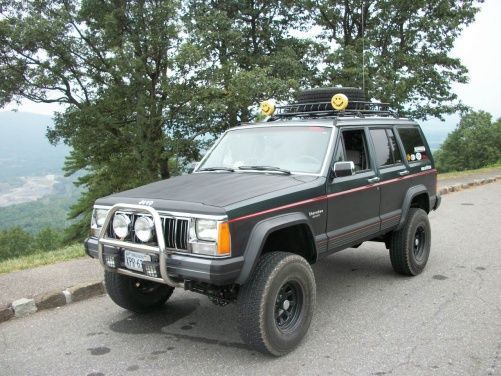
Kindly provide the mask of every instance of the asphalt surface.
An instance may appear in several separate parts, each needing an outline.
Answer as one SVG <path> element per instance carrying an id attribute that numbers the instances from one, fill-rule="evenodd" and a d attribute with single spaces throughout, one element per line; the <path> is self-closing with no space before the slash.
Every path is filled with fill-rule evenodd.
<path id="1" fill-rule="evenodd" d="M 0 307 L 4 306 L 10 303 L 15 299 L 23 298 L 32 298 L 39 294 L 55 290 L 60 291 L 77 284 L 103 280 L 103 274 L 98 261 L 88 257 L 77 259 L 40 267 L 0 275 Z"/>
<path id="2" fill-rule="evenodd" d="M 381 244 L 367 243 L 355 250 L 347 250 L 331 256 L 314 266 L 317 281 L 318 301 L 315 317 L 308 335 L 299 348 L 290 354 L 278 359 L 265 356 L 247 348 L 240 340 L 236 329 L 235 306 L 217 307 L 200 295 L 177 290 L 162 311 L 145 315 L 132 314 L 116 306 L 104 296 L 0 324 L 0 375 L 180 375 L 189 374 L 204 375 L 235 374 L 278 375 L 289 374 L 312 375 L 501 375 L 501 183 L 494 183 L 444 196 L 439 210 L 430 214 L 433 235 L 431 256 L 427 268 L 417 277 L 403 277 L 393 273 L 387 252 Z"/>

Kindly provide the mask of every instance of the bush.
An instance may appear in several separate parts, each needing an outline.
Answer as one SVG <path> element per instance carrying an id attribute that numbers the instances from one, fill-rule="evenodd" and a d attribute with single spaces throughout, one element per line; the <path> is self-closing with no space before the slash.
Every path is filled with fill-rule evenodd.
<path id="1" fill-rule="evenodd" d="M 459 171 L 484 167 L 501 161 L 501 118 L 492 123 L 492 117 L 489 113 L 482 111 L 473 111 L 463 115 L 456 129 L 450 133 L 438 151 L 434 155 L 437 167 L 440 172 Z"/>
<path id="2" fill-rule="evenodd" d="M 32 251 L 33 236 L 29 233 L 20 227 L 16 226 L 9 229 L 4 230 L 0 230 L 0 260 L 22 256 L 31 253 Z"/>
<path id="3" fill-rule="evenodd" d="M 0 261 L 19 257 L 41 252 L 51 251 L 60 247 L 63 245 L 62 230 L 60 230 L 48 227 L 42 229 L 34 236 L 19 226 L 15 226 L 8 229 L 0 230 Z"/>

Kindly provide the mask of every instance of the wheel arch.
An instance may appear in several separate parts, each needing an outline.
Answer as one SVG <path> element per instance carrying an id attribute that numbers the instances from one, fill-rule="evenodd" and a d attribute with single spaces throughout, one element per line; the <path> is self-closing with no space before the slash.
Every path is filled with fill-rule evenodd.
<path id="1" fill-rule="evenodd" d="M 428 214 L 430 210 L 430 202 L 429 193 L 427 189 L 423 184 L 418 184 L 420 185 L 413 186 L 409 188 L 404 199 L 402 209 L 402 213 L 399 224 L 396 229 L 398 230 L 402 228 L 407 218 L 410 208 L 413 207 L 420 208 L 426 211 Z"/>
<path id="2" fill-rule="evenodd" d="M 241 284 L 245 283 L 257 264 L 259 257 L 264 253 L 272 251 L 266 247 L 271 239 L 281 233 L 294 233 L 291 231 L 299 229 L 300 231 L 294 231 L 295 234 L 300 234 L 303 230 L 307 248 L 301 252 L 290 250 L 278 249 L 276 250 L 285 251 L 301 255 L 312 265 L 317 259 L 317 251 L 313 235 L 313 231 L 308 218 L 304 213 L 298 212 L 285 214 L 263 220 L 256 224 L 250 233 L 244 253 L 244 264 L 238 277 L 234 283 Z"/>

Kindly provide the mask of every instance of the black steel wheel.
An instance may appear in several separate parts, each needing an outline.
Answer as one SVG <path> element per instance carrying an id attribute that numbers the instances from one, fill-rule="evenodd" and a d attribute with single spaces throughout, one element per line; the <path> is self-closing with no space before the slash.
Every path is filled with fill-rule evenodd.
<path id="1" fill-rule="evenodd" d="M 390 241 L 390 260 L 395 271 L 401 274 L 414 276 L 422 272 L 426 265 L 430 254 L 431 238 L 431 230 L 427 214 L 424 210 L 417 208 L 410 208 L 406 222 L 402 228 L 392 234 Z"/>
<path id="2" fill-rule="evenodd" d="M 241 337 L 248 345 L 260 352 L 277 356 L 283 355 L 293 350 L 301 341 L 307 332 L 312 319 L 316 300 L 316 287 L 313 273 L 309 264 L 302 256 L 283 252 L 273 252 L 262 255 L 255 269 L 247 282 L 240 289 L 237 302 L 238 306 L 238 326 Z"/>
<path id="3" fill-rule="evenodd" d="M 161 307 L 169 299 L 173 292 L 174 288 L 163 284 L 123 275 L 115 272 L 105 271 L 105 284 L 108 294 L 113 301 L 121 307 L 137 313 L 144 313 Z"/>
<path id="4" fill-rule="evenodd" d="M 303 301 L 303 291 L 302 286 L 295 281 L 287 281 L 280 289 L 277 296 L 275 306 L 275 312 L 276 324 L 279 330 L 285 332 L 290 330 L 294 330 L 295 326 L 297 323 L 301 312 Z"/>

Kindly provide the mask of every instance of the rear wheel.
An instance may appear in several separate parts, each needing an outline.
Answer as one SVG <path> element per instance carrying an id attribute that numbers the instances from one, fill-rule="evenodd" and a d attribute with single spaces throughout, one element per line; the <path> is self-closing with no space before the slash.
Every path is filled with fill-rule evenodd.
<path id="1" fill-rule="evenodd" d="M 403 228 L 393 233 L 390 240 L 390 259 L 394 270 L 400 274 L 409 275 L 416 275 L 422 272 L 426 265 L 430 254 L 431 238 L 431 230 L 427 214 L 424 210 L 417 208 L 410 208 L 407 220 Z"/>
<path id="2" fill-rule="evenodd" d="M 281 252 L 266 253 L 261 257 L 253 273 L 246 284 L 241 287 L 238 298 L 238 317 L 239 331 L 243 340 L 253 348 L 263 353 L 279 356 L 288 353 L 298 345 L 305 335 L 312 320 L 316 299 L 316 287 L 313 273 L 309 264 L 303 257 L 293 254 Z"/>
<path id="3" fill-rule="evenodd" d="M 173 292 L 174 288 L 163 284 L 127 276 L 113 272 L 105 271 L 105 284 L 108 294 L 113 301 L 121 307 L 134 312 L 141 313 L 150 311 L 160 307 L 169 299 Z"/>

